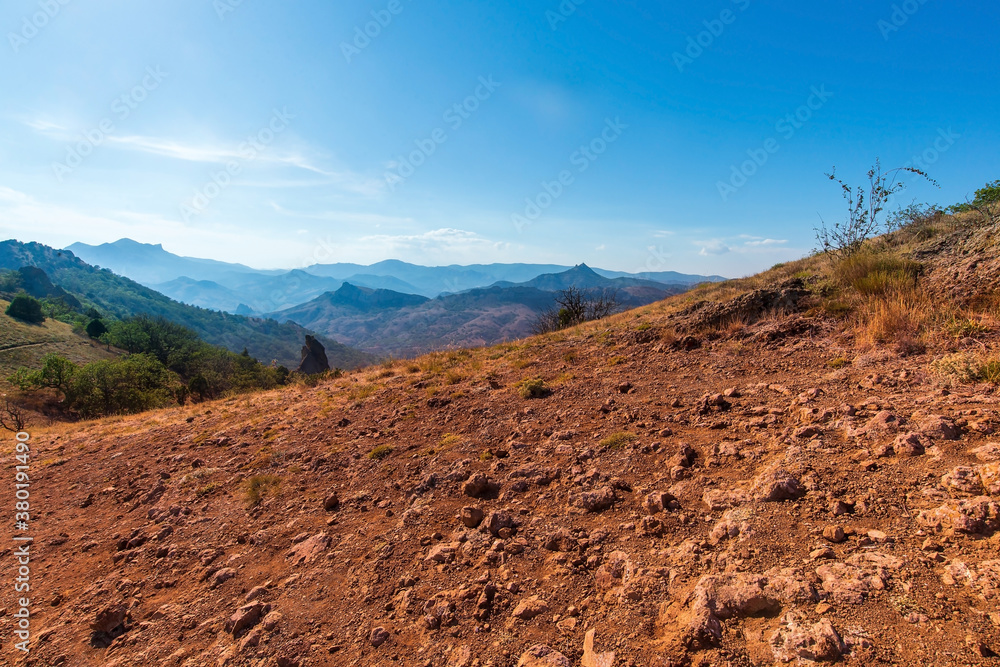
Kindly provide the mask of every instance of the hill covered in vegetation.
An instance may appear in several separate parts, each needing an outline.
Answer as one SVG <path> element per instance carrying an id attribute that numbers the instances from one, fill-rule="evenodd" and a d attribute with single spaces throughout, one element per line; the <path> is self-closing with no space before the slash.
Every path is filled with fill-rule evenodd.
<path id="1" fill-rule="evenodd" d="M 68 251 L 56 249 L 36 243 L 25 243 L 10 240 L 0 243 L 0 270 L 16 272 L 23 267 L 41 269 L 52 284 L 73 299 L 79 300 L 79 304 L 60 302 L 60 295 L 50 295 L 49 316 L 76 322 L 83 327 L 91 318 L 77 311 L 93 308 L 103 317 L 122 319 L 143 315 L 163 319 L 190 329 L 207 342 L 237 352 L 247 349 L 250 355 L 266 363 L 273 361 L 292 369 L 298 364 L 305 335 L 311 332 L 294 323 L 233 315 L 182 304 L 131 280 L 85 263 Z M 354 368 L 373 361 L 369 355 L 326 338 L 319 338 L 326 348 L 331 367 Z M 9 292 L 25 288 L 22 271 L 16 276 L 9 274 L 2 282 Z"/>

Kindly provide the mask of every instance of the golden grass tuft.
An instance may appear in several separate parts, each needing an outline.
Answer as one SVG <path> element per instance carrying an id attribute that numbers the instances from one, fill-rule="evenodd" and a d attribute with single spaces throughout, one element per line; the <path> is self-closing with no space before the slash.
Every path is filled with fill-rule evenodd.
<path id="1" fill-rule="evenodd" d="M 266 474 L 268 475 L 255 475 L 244 481 L 244 499 L 248 507 L 254 507 L 260 504 L 264 497 L 268 495 L 276 495 L 280 487 L 281 479 L 275 475 Z"/>
<path id="2" fill-rule="evenodd" d="M 623 431 L 619 431 L 608 436 L 600 441 L 600 445 L 614 450 L 618 449 L 622 449 L 630 445 L 638 440 L 638 436 L 632 433 Z"/>

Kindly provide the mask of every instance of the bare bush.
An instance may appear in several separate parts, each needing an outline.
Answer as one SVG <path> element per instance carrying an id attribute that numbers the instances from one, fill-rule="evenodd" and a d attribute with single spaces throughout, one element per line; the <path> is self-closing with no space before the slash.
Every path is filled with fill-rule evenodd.
<path id="1" fill-rule="evenodd" d="M 843 259 L 852 255 L 862 248 L 866 241 L 889 229 L 882 216 L 889 199 L 895 194 L 905 189 L 906 184 L 899 180 L 905 172 L 920 176 L 937 186 L 937 183 L 921 170 L 910 167 L 902 167 L 883 172 L 880 161 L 876 160 L 875 164 L 867 173 L 868 185 L 853 187 L 836 176 L 836 169 L 826 175 L 831 181 L 838 183 L 848 204 L 848 214 L 845 221 L 836 223 L 830 228 L 823 220 L 815 231 L 820 250 L 839 259 Z"/>
<path id="2" fill-rule="evenodd" d="M 615 290 L 584 290 L 573 286 L 558 293 L 556 300 L 556 306 L 541 314 L 531 328 L 536 335 L 560 330 L 590 321 L 603 318 L 618 312 L 621 305 Z"/>
<path id="3" fill-rule="evenodd" d="M 28 424 L 29 419 L 29 415 L 28 411 L 5 396 L 0 401 L 0 428 L 16 433 L 22 432 Z"/>

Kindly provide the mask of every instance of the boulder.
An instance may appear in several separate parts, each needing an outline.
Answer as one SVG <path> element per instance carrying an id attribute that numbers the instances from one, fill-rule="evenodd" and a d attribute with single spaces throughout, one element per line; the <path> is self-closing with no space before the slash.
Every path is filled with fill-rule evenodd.
<path id="1" fill-rule="evenodd" d="M 296 370 L 300 373 L 308 375 L 313 375 L 329 371 L 330 367 L 324 346 L 314 337 L 310 335 L 305 335 L 305 344 L 301 350 L 302 358 L 299 366 Z"/>

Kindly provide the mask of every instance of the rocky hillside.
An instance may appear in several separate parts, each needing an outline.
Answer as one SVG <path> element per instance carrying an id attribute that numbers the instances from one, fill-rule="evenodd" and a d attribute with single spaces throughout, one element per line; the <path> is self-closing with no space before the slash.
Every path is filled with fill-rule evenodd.
<path id="1" fill-rule="evenodd" d="M 0 589 L 0 653 L 8 664 L 124 667 L 149 665 L 510 667 L 842 664 L 857 665 L 1000 665 L 1000 402 L 996 389 L 1000 293 L 996 229 L 974 229 L 941 217 L 918 223 L 843 264 L 812 257 L 750 279 L 713 286 L 569 331 L 482 350 L 444 353 L 372 368 L 318 384 L 128 418 L 32 430 L 31 654 L 21 658 L 11 643 L 17 607 L 11 584 Z M 14 507 L 12 444 L 6 447 L 2 506 Z M 0 553 L 0 580 L 14 582 L 17 565 L 9 541 Z"/>

